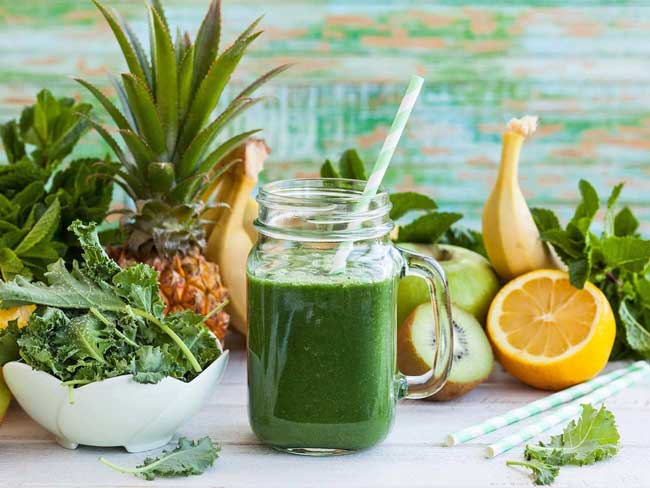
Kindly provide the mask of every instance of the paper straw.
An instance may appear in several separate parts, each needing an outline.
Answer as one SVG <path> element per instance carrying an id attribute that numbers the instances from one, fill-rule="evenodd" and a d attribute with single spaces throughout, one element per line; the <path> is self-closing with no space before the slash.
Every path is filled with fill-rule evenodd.
<path id="1" fill-rule="evenodd" d="M 522 429 L 514 434 L 510 435 L 487 447 L 485 455 L 488 458 L 492 458 L 501 454 L 513 448 L 560 423 L 571 419 L 580 413 L 582 403 L 598 403 L 630 386 L 644 378 L 650 376 L 650 366 L 647 365 L 639 369 L 619 378 L 572 403 L 550 414 L 546 415 L 535 423 Z"/>
<path id="2" fill-rule="evenodd" d="M 591 380 L 566 389 L 510 411 L 502 415 L 493 417 L 477 425 L 469 427 L 448 435 L 445 440 L 446 446 L 451 446 L 464 443 L 476 438 L 490 433 L 499 429 L 553 408 L 585 395 L 608 383 L 613 381 L 629 373 L 648 366 L 645 361 L 639 361 L 604 375 L 599 376 Z"/>
<path id="3" fill-rule="evenodd" d="M 403 97 L 393 122 L 368 179 L 363 193 L 363 197 L 371 197 L 375 195 L 383 179 L 416 101 L 424 81 L 422 77 L 413 74 L 410 80 L 409 84 Z M 345 242 L 339 248 L 335 255 L 332 267 L 332 272 L 341 272 L 345 267 L 346 260 L 352 249 L 352 242 Z"/>

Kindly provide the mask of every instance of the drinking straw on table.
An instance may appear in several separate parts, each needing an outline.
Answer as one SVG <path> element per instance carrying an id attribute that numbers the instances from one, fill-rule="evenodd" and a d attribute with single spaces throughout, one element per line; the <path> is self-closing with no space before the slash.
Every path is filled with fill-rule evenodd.
<path id="1" fill-rule="evenodd" d="M 491 458 L 503 453 L 564 421 L 571 419 L 580 413 L 582 403 L 598 403 L 649 376 L 650 376 L 650 366 L 646 365 L 635 371 L 629 373 L 596 390 L 592 393 L 582 397 L 577 401 L 566 406 L 553 413 L 546 415 L 535 423 L 528 426 L 513 434 L 502 439 L 486 448 L 486 457 Z"/>
<path id="2" fill-rule="evenodd" d="M 420 76 L 413 75 L 406 90 L 390 129 L 368 179 L 363 193 L 363 197 L 367 198 L 375 195 L 382 181 L 414 106 L 424 81 Z M 344 242 L 339 248 L 335 255 L 332 267 L 333 274 L 345 270 L 346 261 L 352 249 L 352 243 L 348 242 Z"/>
<path id="3" fill-rule="evenodd" d="M 639 361 L 604 375 L 599 376 L 591 380 L 566 389 L 503 414 L 489 419 L 477 425 L 469 427 L 448 435 L 445 440 L 446 446 L 451 446 L 464 443 L 481 436 L 553 408 L 583 396 L 625 375 L 643 368 L 648 368 L 648 364 L 644 361 Z"/>

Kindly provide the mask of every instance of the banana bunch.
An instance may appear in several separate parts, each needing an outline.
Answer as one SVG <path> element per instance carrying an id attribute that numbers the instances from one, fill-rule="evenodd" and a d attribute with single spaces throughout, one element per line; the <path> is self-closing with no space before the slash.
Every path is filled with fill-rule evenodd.
<path id="1" fill-rule="evenodd" d="M 531 213 L 519 185 L 518 174 L 519 157 L 524 141 L 536 131 L 537 117 L 526 116 L 520 119 L 513 119 L 509 122 L 503 135 L 502 151 L 500 165 L 496 183 L 483 209 L 482 224 L 483 239 L 490 262 L 499 276 L 507 281 L 532 270 L 557 267 L 557 262 L 548 247 L 541 239 Z"/>
<path id="2" fill-rule="evenodd" d="M 226 206 L 211 209 L 206 216 L 210 223 L 207 228 L 207 240 L 206 255 L 207 259 L 218 264 L 222 280 L 229 293 L 229 302 L 227 310 L 231 318 L 231 325 L 240 333 L 247 335 L 246 306 L 246 264 L 248 255 L 257 238 L 253 223 L 258 211 L 257 202 L 251 198 L 251 192 L 255 187 L 264 163 L 270 152 L 265 142 L 259 139 L 250 139 L 227 157 L 229 161 L 239 160 L 238 164 L 219 178 L 217 185 L 206 193 L 204 200 L 210 200 Z"/>

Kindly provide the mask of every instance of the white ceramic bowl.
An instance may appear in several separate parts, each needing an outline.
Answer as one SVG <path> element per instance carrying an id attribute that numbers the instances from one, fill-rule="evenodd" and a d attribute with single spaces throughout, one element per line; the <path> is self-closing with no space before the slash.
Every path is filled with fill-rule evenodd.
<path id="1" fill-rule="evenodd" d="M 76 448 L 79 444 L 103 447 L 124 446 L 128 452 L 139 452 L 158 448 L 168 443 L 181 424 L 196 414 L 214 391 L 226 368 L 228 361 L 228 351 L 224 351 L 221 356 L 191 382 L 187 383 L 168 377 L 156 384 L 143 384 L 133 381 L 131 375 L 123 375 L 76 388 L 73 393 L 73 403 L 70 402 L 69 389 L 58 379 L 47 373 L 35 370 L 21 362 L 9 362 L 3 368 L 4 379 L 16 400 L 29 416 L 54 435 L 61 446 L 71 449 Z"/>

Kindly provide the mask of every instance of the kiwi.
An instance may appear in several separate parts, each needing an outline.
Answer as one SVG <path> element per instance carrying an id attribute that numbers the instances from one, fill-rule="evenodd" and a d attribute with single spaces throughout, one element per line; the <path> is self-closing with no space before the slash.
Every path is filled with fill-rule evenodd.
<path id="1" fill-rule="evenodd" d="M 452 306 L 452 314 L 454 330 L 454 347 L 452 367 L 446 385 L 436 394 L 427 399 L 432 400 L 445 401 L 459 397 L 471 390 L 487 379 L 493 369 L 494 359 L 491 347 L 483 329 L 475 317 L 457 306 Z M 398 365 L 401 372 L 408 375 L 422 375 L 431 368 L 435 344 L 433 333 L 433 312 L 430 304 L 426 303 L 416 307 L 398 330 Z"/>

